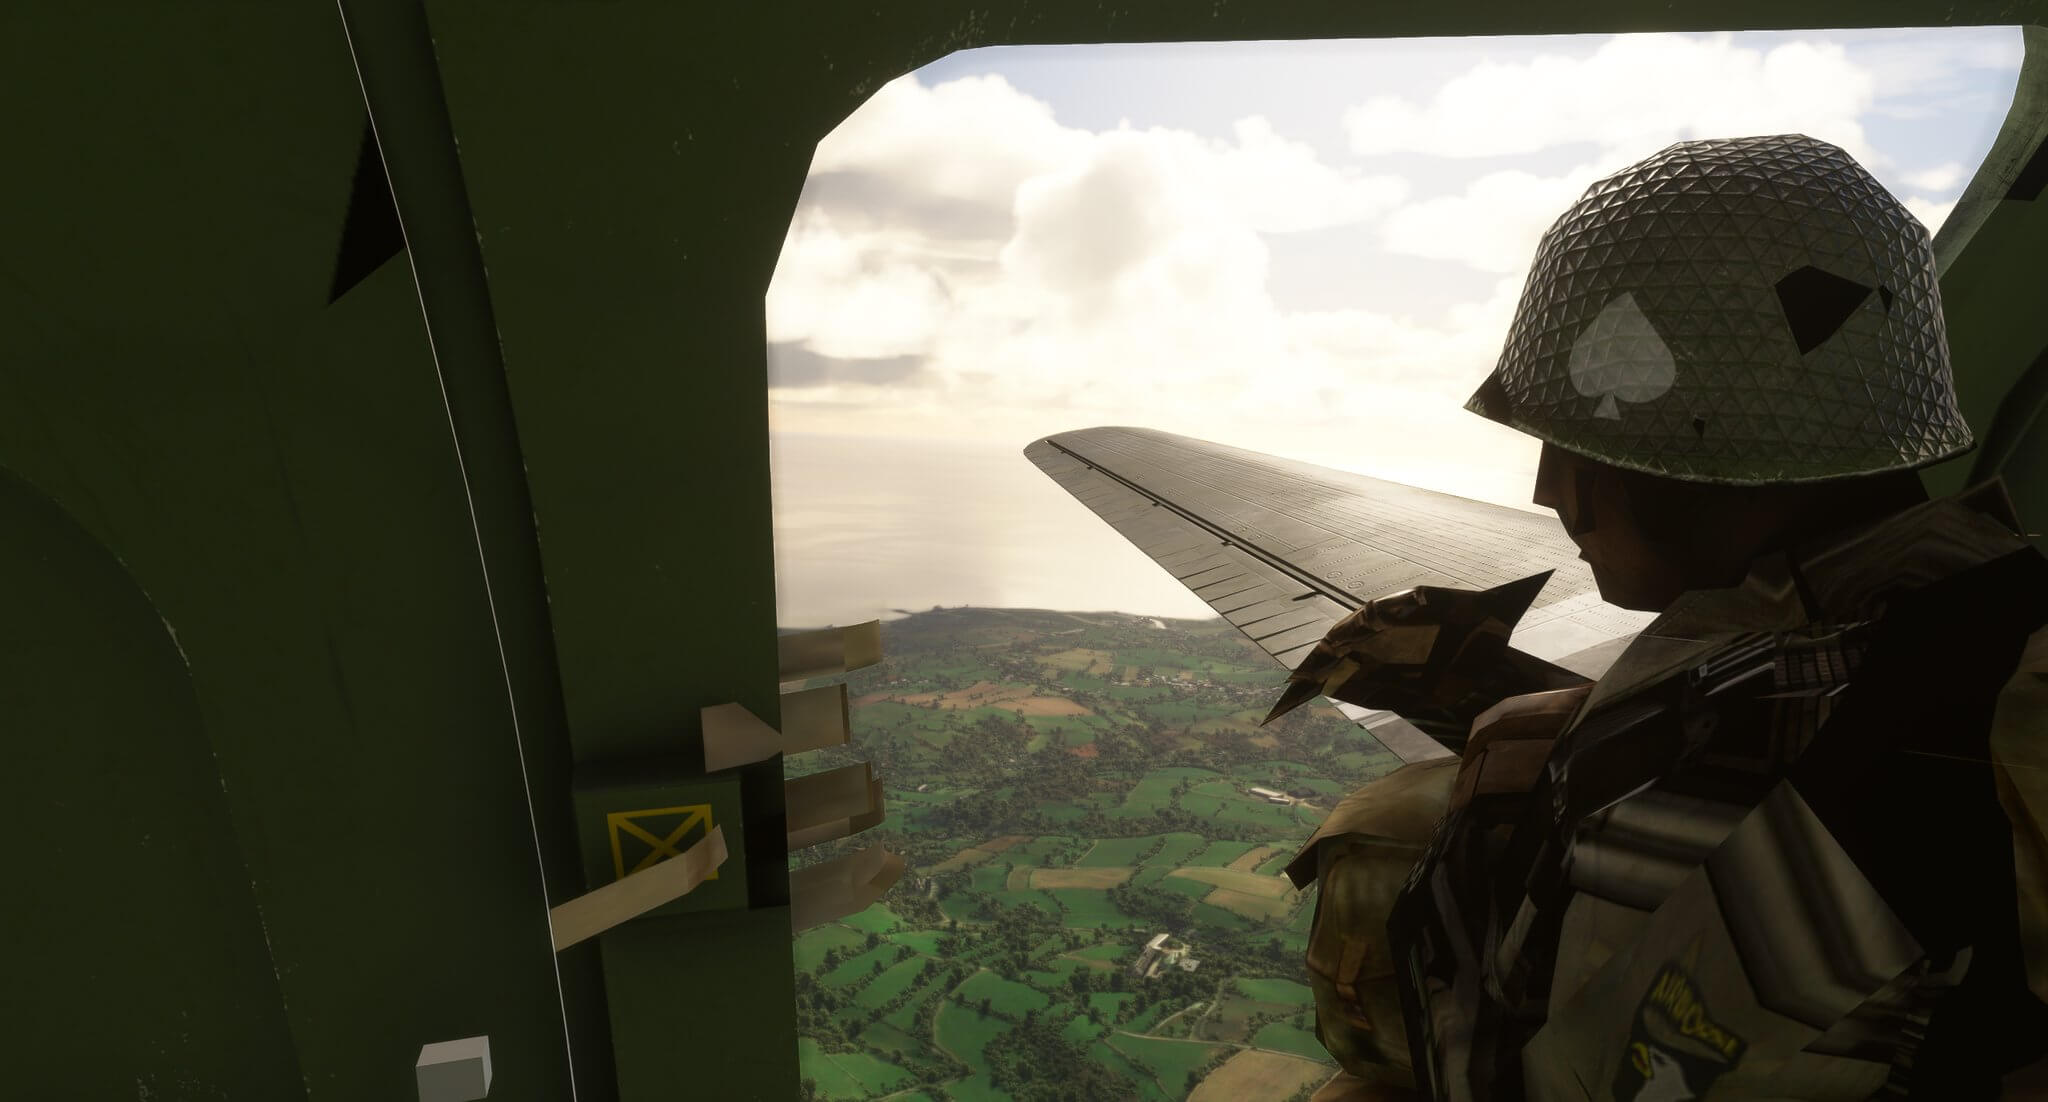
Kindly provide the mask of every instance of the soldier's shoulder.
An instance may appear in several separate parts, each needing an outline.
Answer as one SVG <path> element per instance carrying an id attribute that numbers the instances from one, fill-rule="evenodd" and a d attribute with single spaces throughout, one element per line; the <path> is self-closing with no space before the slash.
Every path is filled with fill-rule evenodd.
<path id="1" fill-rule="evenodd" d="M 1306 842 L 1285 871 L 1298 888 L 1304 888 L 1316 878 L 1318 847 L 1332 839 L 1357 836 L 1411 844 L 1418 849 L 1428 840 L 1448 806 L 1461 759 L 1446 757 L 1408 764 L 1365 783 L 1340 801 Z"/>

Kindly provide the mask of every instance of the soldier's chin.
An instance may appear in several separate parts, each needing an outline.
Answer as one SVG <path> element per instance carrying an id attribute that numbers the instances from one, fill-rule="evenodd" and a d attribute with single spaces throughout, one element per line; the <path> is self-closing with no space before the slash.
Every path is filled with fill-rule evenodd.
<path id="1" fill-rule="evenodd" d="M 1603 601 L 1623 608 L 1640 611 L 1662 612 L 1676 595 L 1659 593 L 1640 576 L 1632 572 L 1614 570 L 1589 557 L 1587 561 L 1598 591 Z"/>

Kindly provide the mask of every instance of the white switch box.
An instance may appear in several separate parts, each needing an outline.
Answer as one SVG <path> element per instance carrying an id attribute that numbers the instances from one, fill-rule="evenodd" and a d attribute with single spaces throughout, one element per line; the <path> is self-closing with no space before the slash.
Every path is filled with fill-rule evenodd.
<path id="1" fill-rule="evenodd" d="M 419 1102 L 473 1102 L 487 1097 L 491 1081 L 491 1062 L 488 1036 L 479 1036 L 457 1040 L 433 1043 L 422 1046 L 416 1065 Z"/>

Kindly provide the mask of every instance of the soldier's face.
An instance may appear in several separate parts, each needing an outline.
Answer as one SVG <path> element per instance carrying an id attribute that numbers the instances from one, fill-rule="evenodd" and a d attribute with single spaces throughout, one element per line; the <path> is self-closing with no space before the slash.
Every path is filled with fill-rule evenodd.
<path id="1" fill-rule="evenodd" d="M 1590 568 L 1602 599 L 1624 608 L 1661 612 L 1687 588 L 1685 551 L 1652 534 L 1642 514 L 1641 487 L 1630 485 L 1644 478 L 1583 458 L 1547 443 L 1543 446 L 1533 497 L 1534 504 L 1553 509 Z"/>
<path id="2" fill-rule="evenodd" d="M 1626 608 L 1662 612 L 1684 591 L 1739 586 L 1758 555 L 1895 512 L 1925 498 L 1917 476 L 1906 471 L 1872 479 L 1743 487 L 1690 482 L 1618 468 L 1544 444 L 1532 501 L 1556 511 L 1570 538 L 1580 548 L 1603 599 Z"/>

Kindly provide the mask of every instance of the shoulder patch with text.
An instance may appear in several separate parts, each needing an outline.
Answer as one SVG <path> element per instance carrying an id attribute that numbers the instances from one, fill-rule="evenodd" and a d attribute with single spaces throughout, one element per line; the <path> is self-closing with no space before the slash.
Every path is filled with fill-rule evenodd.
<path id="1" fill-rule="evenodd" d="M 1661 967 L 1637 1008 L 1626 1053 L 1618 1068 L 1613 1093 L 1618 1102 L 1678 1102 L 1703 1096 L 1715 1080 L 1738 1063 L 1746 1047 L 1745 1040 L 1714 1020 L 1693 978 L 1673 963 Z"/>

